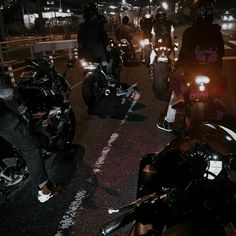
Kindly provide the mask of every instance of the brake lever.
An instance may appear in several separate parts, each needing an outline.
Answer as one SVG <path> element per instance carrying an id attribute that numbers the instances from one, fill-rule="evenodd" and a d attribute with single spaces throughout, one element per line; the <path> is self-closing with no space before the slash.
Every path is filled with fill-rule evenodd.
<path id="1" fill-rule="evenodd" d="M 123 207 L 118 209 L 110 208 L 108 209 L 108 213 L 111 214 L 121 212 L 123 211 L 132 209 L 141 205 L 147 202 L 151 202 L 152 204 L 156 202 L 156 200 L 160 199 L 165 199 L 167 195 L 168 194 L 164 194 L 160 196 L 159 195 L 157 192 L 154 192 L 154 193 L 146 195 L 145 196 L 138 199 Z"/>

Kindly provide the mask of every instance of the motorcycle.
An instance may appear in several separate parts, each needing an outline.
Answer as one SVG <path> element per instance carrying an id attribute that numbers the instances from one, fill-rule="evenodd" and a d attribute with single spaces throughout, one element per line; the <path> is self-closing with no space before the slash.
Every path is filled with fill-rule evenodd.
<path id="1" fill-rule="evenodd" d="M 158 153 L 150 153 L 142 157 L 140 164 L 137 191 L 137 200 L 119 209 L 110 208 L 108 211 L 110 215 L 118 212 L 119 216 L 105 224 L 101 228 L 100 235 L 106 236 L 127 225 L 132 223 L 129 231 L 126 235 L 130 236 L 153 235 L 151 236 L 185 235 L 199 235 L 203 236 L 208 235 L 235 235 L 236 231 L 234 227 L 236 201 L 235 197 L 236 187 L 236 145 L 235 147 L 236 136 L 235 132 L 226 127 L 214 124 L 205 124 L 196 128 L 194 132 L 179 136 Z"/>
<path id="2" fill-rule="evenodd" d="M 19 98 L 20 103 L 19 105 L 27 109 L 26 115 L 29 127 L 40 148 L 42 158 L 45 160 L 49 158 L 52 154 L 60 151 L 69 149 L 73 140 L 75 132 L 75 117 L 69 101 L 69 95 L 71 90 L 70 86 L 65 78 L 67 70 L 74 66 L 74 61 L 69 61 L 63 75 L 57 73 L 52 61 L 47 57 L 43 57 L 38 59 L 26 60 L 26 68 L 19 78 L 19 82 L 16 88 L 15 88 Z M 26 164 L 20 153 L 12 146 L 8 142 L 1 138 L 0 143 L 0 191 L 5 197 L 19 187 L 29 175 Z"/>
<path id="3" fill-rule="evenodd" d="M 81 65 L 84 69 L 84 73 L 82 87 L 82 96 L 86 105 L 89 107 L 95 107 L 105 96 L 109 96 L 113 92 L 114 92 L 117 86 L 117 81 L 119 81 L 120 74 L 121 68 L 123 61 L 122 53 L 120 49 L 116 43 L 111 39 L 107 48 L 110 54 L 112 62 L 112 78 L 109 78 L 107 74 L 104 70 L 104 68 L 101 63 L 93 62 L 88 62 L 84 59 L 80 60 Z M 127 98 L 131 96 L 134 91 L 132 86 L 127 89 L 127 93 L 121 96 L 121 103 L 123 104 Z"/>
<path id="4" fill-rule="evenodd" d="M 170 96 L 169 81 L 169 76 L 173 69 L 174 62 L 170 57 L 170 55 L 173 50 L 173 49 L 162 45 L 162 39 L 157 40 L 160 44 L 160 46 L 156 48 L 152 47 L 151 58 L 151 63 L 153 76 L 152 83 L 152 88 L 153 92 L 156 97 L 157 98 L 164 101 L 169 101 Z M 174 51 L 175 49 L 176 51 L 177 46 L 174 46 Z"/>
<path id="5" fill-rule="evenodd" d="M 213 120 L 221 120 L 223 116 L 223 111 L 221 111 L 215 106 L 214 101 L 215 97 L 212 94 L 212 90 L 214 90 L 214 84 L 212 81 L 214 76 L 216 76 L 215 73 L 203 73 L 197 72 L 193 74 L 186 76 L 183 82 L 184 98 L 185 102 L 184 109 L 177 106 L 175 108 L 183 111 L 184 115 L 184 129 L 188 129 L 195 125 L 205 122 Z"/>

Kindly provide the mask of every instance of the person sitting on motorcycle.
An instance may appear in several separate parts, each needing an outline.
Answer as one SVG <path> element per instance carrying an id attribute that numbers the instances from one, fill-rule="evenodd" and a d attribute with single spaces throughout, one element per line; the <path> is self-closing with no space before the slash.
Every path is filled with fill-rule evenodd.
<path id="1" fill-rule="evenodd" d="M 152 32 L 152 28 L 154 24 L 154 20 L 153 16 L 148 13 L 140 20 L 140 26 L 143 33 L 143 39 L 149 39 L 151 42 L 152 37 L 151 30 Z"/>
<path id="2" fill-rule="evenodd" d="M 156 10 L 156 14 L 155 16 L 156 20 L 153 26 L 151 31 L 152 37 L 152 43 L 154 48 L 159 48 L 157 47 L 163 46 L 168 48 L 173 49 L 174 35 L 174 28 L 172 24 L 167 20 L 167 15 L 165 11 L 163 9 L 159 8 Z M 153 65 L 156 55 L 156 54 L 154 50 L 152 50 L 150 57 L 150 78 L 152 81 L 153 77 Z"/>
<path id="3" fill-rule="evenodd" d="M 132 40 L 133 39 L 133 35 L 134 31 L 130 24 L 129 23 L 129 18 L 128 16 L 124 16 L 122 19 L 122 23 L 118 28 L 116 32 L 116 36 L 117 40 L 126 39 L 128 42 L 129 43 L 132 56 L 133 60 L 137 59 L 136 58 L 135 52 Z"/>
<path id="4" fill-rule="evenodd" d="M 62 190 L 61 186 L 57 186 L 50 181 L 43 161 L 41 157 L 40 151 L 35 142 L 31 134 L 30 130 L 28 126 L 29 122 L 27 114 L 27 110 L 23 103 L 19 102 L 19 98 L 15 92 L 11 82 L 11 79 L 9 75 L 6 75 L 2 67 L 0 67 L 0 136 L 8 142 L 18 150 L 26 162 L 27 167 L 30 175 L 33 186 L 37 188 L 38 192 L 38 200 L 42 203 L 46 202 L 51 198 L 56 195 Z"/>
<path id="5" fill-rule="evenodd" d="M 115 81 L 112 72 L 112 60 L 109 56 L 107 48 L 108 43 L 109 39 L 107 34 L 104 28 L 104 16 L 100 15 L 97 8 L 95 4 L 90 4 L 84 8 L 83 18 L 84 16 L 84 22 L 80 24 L 77 36 L 78 45 L 78 49 L 79 59 L 84 59 L 87 61 L 98 62 L 102 64 L 109 80 L 109 83 L 117 85 L 116 96 L 126 95 L 126 91 L 122 89 L 120 85 L 120 81 Z"/>
<path id="6" fill-rule="evenodd" d="M 208 73 L 213 74 L 215 90 L 211 92 L 214 97 L 214 103 L 216 110 L 224 111 L 225 107 L 221 100 L 219 99 L 223 94 L 227 86 L 227 81 L 225 77 L 222 73 L 222 59 L 224 55 L 224 44 L 223 37 L 220 30 L 221 30 L 220 25 L 212 23 L 214 18 L 213 5 L 213 1 L 207 0 L 196 1 L 194 7 L 194 22 L 191 27 L 187 28 L 183 33 L 182 44 L 175 70 L 170 79 L 170 86 L 173 91 L 169 103 L 166 117 L 165 117 L 163 122 L 158 122 L 157 127 L 163 130 L 170 132 L 172 131 L 172 125 L 175 120 L 176 110 L 173 108 L 179 107 L 184 105 L 183 89 L 182 82 L 185 76 L 189 76 L 195 71 L 200 69 L 201 70 L 208 71 Z"/>

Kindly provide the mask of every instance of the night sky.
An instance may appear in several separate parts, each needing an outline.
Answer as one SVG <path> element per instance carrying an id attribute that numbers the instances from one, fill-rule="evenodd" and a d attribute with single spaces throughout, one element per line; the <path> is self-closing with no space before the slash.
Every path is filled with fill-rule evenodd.
<path id="1" fill-rule="evenodd" d="M 102 2 L 98 0 L 97 1 L 95 0 L 62 0 L 62 4 L 65 5 L 69 6 L 67 7 L 72 7 L 74 8 L 79 7 L 80 4 L 82 4 L 90 2 Z M 218 7 L 223 8 L 236 8 L 236 0 L 216 0 L 216 3 Z M 107 0 L 110 2 L 121 2 L 121 0 L 120 1 L 116 0 Z M 141 1 L 143 0 L 139 0 Z"/>

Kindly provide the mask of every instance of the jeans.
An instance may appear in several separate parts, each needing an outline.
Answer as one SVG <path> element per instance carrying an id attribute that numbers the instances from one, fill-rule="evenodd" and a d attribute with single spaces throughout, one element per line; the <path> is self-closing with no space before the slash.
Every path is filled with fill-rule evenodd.
<path id="1" fill-rule="evenodd" d="M 24 123 L 17 115 L 11 114 L 6 114 L 0 121 L 0 136 L 2 137 L 12 145 L 16 147 L 25 161 L 31 178 L 32 183 L 35 188 L 48 180 L 48 176 L 44 164 L 44 162 L 41 157 L 39 148 L 37 146 L 34 142 L 33 138 L 30 133 L 30 130 L 26 127 Z"/>

